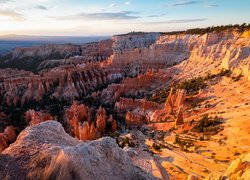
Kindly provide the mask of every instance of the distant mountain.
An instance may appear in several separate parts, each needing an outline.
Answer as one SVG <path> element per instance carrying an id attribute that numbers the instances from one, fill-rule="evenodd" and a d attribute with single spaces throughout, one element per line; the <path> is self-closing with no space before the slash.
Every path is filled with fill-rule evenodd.
<path id="1" fill-rule="evenodd" d="M 17 47 L 29 47 L 38 45 L 51 44 L 64 44 L 68 43 L 77 44 L 84 44 L 92 42 L 97 42 L 105 39 L 109 39 L 111 37 L 107 36 L 90 36 L 86 37 L 66 36 L 33 36 L 17 35 L 12 34 L 8 35 L 0 36 L 0 56 L 5 54 Z"/>

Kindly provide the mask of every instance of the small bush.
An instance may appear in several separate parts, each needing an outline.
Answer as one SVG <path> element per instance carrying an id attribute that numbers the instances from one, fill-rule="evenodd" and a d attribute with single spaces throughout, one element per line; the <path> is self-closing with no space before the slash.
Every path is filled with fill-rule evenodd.
<path id="1" fill-rule="evenodd" d="M 161 151 L 161 146 L 155 143 L 153 143 L 152 147 L 157 151 Z"/>
<path id="2" fill-rule="evenodd" d="M 218 75 L 221 76 L 230 76 L 232 72 L 229 70 L 225 69 L 221 69 L 221 70 Z"/>
<path id="3" fill-rule="evenodd" d="M 201 89 L 205 88 L 206 86 L 205 80 L 201 77 L 197 77 L 199 78 L 194 78 L 187 80 L 186 80 L 182 82 L 178 85 L 177 84 L 177 88 L 182 89 L 188 90 L 186 91 L 189 93 L 194 94 Z"/>
<path id="4" fill-rule="evenodd" d="M 205 114 L 196 125 L 193 129 L 193 131 L 201 133 L 216 133 L 214 134 L 218 133 L 221 128 L 219 125 L 222 123 L 222 119 L 216 116 L 217 117 L 212 118 L 207 115 L 209 114 Z"/>

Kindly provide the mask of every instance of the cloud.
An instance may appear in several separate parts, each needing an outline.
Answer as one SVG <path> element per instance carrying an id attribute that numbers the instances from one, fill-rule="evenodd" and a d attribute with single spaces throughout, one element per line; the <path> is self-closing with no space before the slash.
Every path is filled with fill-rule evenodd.
<path id="1" fill-rule="evenodd" d="M 181 24 L 185 23 L 200 22 L 208 20 L 208 18 L 196 18 L 194 19 L 175 19 L 163 21 L 149 21 L 145 22 L 145 21 L 130 23 L 132 22 L 122 22 L 118 24 L 122 24 L 136 25 L 145 26 L 143 25 L 147 26 L 153 26 L 151 25 L 156 26 L 160 25 L 173 24 Z"/>
<path id="2" fill-rule="evenodd" d="M 8 17 L 12 19 L 12 20 L 19 21 L 23 21 L 24 19 L 23 15 L 16 12 L 12 10 L 0 10 L 0 16 Z"/>
<path id="3" fill-rule="evenodd" d="M 125 5 L 129 6 L 130 5 L 130 1 L 128 1 L 124 2 Z"/>
<path id="4" fill-rule="evenodd" d="M 208 19 L 206 18 L 199 18 L 195 19 L 178 19 L 165 21 L 161 21 L 155 22 L 156 21 L 152 22 L 146 22 L 141 24 L 153 25 L 151 24 L 158 25 L 170 24 L 174 24 L 189 23 L 196 22 L 205 21 Z"/>
<path id="5" fill-rule="evenodd" d="M 113 3 L 108 6 L 110 7 L 112 7 L 110 8 L 115 7 L 119 5 L 117 3 Z"/>
<path id="6" fill-rule="evenodd" d="M 79 19 L 92 20 L 126 20 L 137 19 L 141 17 L 139 16 L 137 16 L 138 12 L 130 11 L 121 11 L 119 12 L 109 12 L 91 13 L 80 13 L 76 15 L 69 16 L 51 17 L 59 20 Z"/>
<path id="7" fill-rule="evenodd" d="M 166 13 L 162 13 L 164 14 L 152 15 L 146 16 L 150 18 L 161 17 L 167 15 Z"/>
<path id="8" fill-rule="evenodd" d="M 0 0 L 0 4 L 7 3 L 5 2 L 10 2 L 12 0 Z"/>
<path id="9" fill-rule="evenodd" d="M 207 5 L 204 6 L 210 8 L 215 7 L 219 7 L 219 5 L 217 4 L 209 4 Z"/>
<path id="10" fill-rule="evenodd" d="M 171 6 L 175 7 L 182 6 L 186 6 L 196 4 L 201 2 L 199 1 L 183 1 L 169 5 L 165 5 L 167 6 Z"/>
<path id="11" fill-rule="evenodd" d="M 44 6 L 40 5 L 34 7 L 35 9 L 44 10 L 48 10 L 48 8 Z"/>

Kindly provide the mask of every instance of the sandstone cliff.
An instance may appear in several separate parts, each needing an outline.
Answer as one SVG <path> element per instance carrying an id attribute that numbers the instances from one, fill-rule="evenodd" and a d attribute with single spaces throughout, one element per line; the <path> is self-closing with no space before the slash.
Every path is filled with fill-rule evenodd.
<path id="1" fill-rule="evenodd" d="M 193 75 L 218 68 L 222 68 L 229 69 L 238 74 L 242 74 L 249 78 L 249 62 L 250 48 L 249 50 L 250 40 L 246 32 L 241 33 L 234 30 L 217 33 L 218 32 L 209 33 L 202 35 L 178 34 L 174 35 L 164 34 L 161 35 L 156 33 L 148 34 L 122 35 L 113 37 L 114 42 L 113 47 L 114 53 L 112 57 L 113 59 L 113 66 L 117 67 L 137 67 L 137 72 L 144 72 L 149 69 L 163 69 L 171 65 L 187 60 L 184 64 L 180 66 L 180 70 L 187 76 L 187 74 Z M 195 64 L 196 68 L 193 68 Z M 207 70 L 204 70 L 205 66 Z"/>
<path id="2" fill-rule="evenodd" d="M 128 35 L 114 36 L 113 38 L 114 42 L 113 47 L 114 53 L 112 57 L 113 59 L 113 66 L 118 68 L 121 67 L 125 67 L 131 64 L 131 67 L 137 67 L 137 71 L 145 72 L 149 69 L 162 69 L 182 61 L 189 57 L 189 48 L 192 44 L 191 45 L 189 41 L 189 37 L 183 36 L 185 37 L 179 37 L 174 40 L 170 40 L 162 39 L 162 36 L 158 33 L 147 33 L 143 34 Z M 191 37 L 193 43 L 195 38 Z"/>

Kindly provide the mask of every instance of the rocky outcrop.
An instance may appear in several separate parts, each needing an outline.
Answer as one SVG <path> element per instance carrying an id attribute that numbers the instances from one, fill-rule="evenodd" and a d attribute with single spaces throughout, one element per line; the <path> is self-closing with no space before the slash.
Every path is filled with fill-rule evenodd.
<path id="1" fill-rule="evenodd" d="M 148 175 L 138 168 L 134 166 L 128 155 L 120 148 L 119 148 L 114 139 L 110 138 L 105 138 L 95 141 L 84 143 L 83 142 L 73 138 L 66 134 L 61 124 L 55 121 L 48 121 L 35 126 L 26 128 L 18 137 L 17 141 L 3 152 L 0 157 L 0 179 L 62 179 L 87 179 L 85 180 L 95 179 L 155 179 Z"/>
<path id="2" fill-rule="evenodd" d="M 6 149 L 10 143 L 14 142 L 16 138 L 15 128 L 13 126 L 9 126 L 7 127 L 6 127 L 3 133 L 0 133 L 0 153 Z"/>
<path id="3" fill-rule="evenodd" d="M 174 95 L 173 90 L 171 87 L 171 89 L 167 99 L 165 103 L 166 112 L 170 114 L 171 114 L 179 110 L 181 106 L 183 106 L 186 96 L 186 90 L 182 89 L 177 89 L 176 93 Z"/>
<path id="4" fill-rule="evenodd" d="M 241 156 L 231 163 L 231 164 L 223 175 L 218 174 L 214 174 L 212 173 L 208 175 L 205 179 L 208 180 L 215 180 L 232 179 L 234 180 L 239 179 L 246 180 L 250 178 L 250 154 L 246 154 L 246 155 Z"/>
<path id="5" fill-rule="evenodd" d="M 179 108 L 177 112 L 177 116 L 175 120 L 175 127 L 179 126 L 177 125 L 182 125 L 184 123 L 183 118 L 183 113 L 184 109 L 183 111 L 184 108 L 183 107 L 179 107 Z"/>

